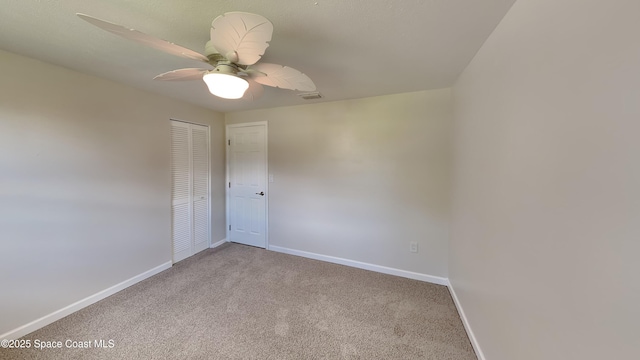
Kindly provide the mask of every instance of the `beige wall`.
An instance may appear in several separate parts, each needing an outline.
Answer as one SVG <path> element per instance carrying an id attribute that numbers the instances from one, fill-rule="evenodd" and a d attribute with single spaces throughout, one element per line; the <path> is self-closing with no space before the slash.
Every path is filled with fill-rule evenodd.
<path id="1" fill-rule="evenodd" d="M 640 353 L 640 279 L 640 112 L 640 2 L 636 0 L 568 0 L 518 0 L 459 79 L 454 89 L 455 124 L 453 218 L 449 276 L 487 360 L 637 359 Z"/>
<path id="2" fill-rule="evenodd" d="M 437 90 L 376 97 L 371 98 L 231 113 L 226 114 L 227 123 L 268 121 L 268 150 L 269 172 L 274 175 L 274 182 L 269 185 L 269 245 L 331 256 L 436 276 L 447 277 L 447 261 L 449 214 L 451 104 L 449 90 Z M 419 254 L 409 253 L 409 241 L 419 242 Z"/>
<path id="3" fill-rule="evenodd" d="M 0 51 L 0 202 L 0 273 L 3 277 L 0 292 L 0 335 L 171 260 L 169 117 L 210 125 L 212 137 L 212 212 L 213 242 L 225 238 L 224 191 L 224 120 L 222 114 L 5 52 Z"/>

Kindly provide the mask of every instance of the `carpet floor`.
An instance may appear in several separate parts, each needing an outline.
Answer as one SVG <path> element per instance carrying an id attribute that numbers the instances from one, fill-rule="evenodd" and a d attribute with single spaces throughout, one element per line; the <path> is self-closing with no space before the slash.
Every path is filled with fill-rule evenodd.
<path id="1" fill-rule="evenodd" d="M 226 244 L 218 248 L 204 251 L 175 265 L 169 269 L 23 337 L 32 342 L 31 350 L 0 349 L 0 359 L 288 359 L 388 359 L 477 360 L 447 288 L 442 286 L 254 248 L 236 244 Z M 62 349 L 32 349 L 34 341 L 62 341 Z M 74 342 L 76 346 L 90 344 L 91 348 L 66 348 Z M 95 340 L 103 340 L 105 347 L 96 347 Z"/>

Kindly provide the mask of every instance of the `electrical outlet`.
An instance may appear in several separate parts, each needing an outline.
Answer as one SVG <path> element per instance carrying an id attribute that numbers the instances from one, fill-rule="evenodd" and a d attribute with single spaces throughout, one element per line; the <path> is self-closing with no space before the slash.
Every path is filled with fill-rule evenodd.
<path id="1" fill-rule="evenodd" d="M 411 243 L 410 241 L 410 252 L 415 253 L 419 252 L 418 251 L 418 243 L 416 241 L 412 241 Z"/>

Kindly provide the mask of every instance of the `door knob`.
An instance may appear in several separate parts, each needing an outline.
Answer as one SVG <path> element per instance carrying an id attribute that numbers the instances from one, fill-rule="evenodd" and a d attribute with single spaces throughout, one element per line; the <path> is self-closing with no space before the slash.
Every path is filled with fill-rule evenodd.
<path id="1" fill-rule="evenodd" d="M 259 193 L 255 193 L 258 195 L 264 196 L 266 194 L 262 191 Z"/>

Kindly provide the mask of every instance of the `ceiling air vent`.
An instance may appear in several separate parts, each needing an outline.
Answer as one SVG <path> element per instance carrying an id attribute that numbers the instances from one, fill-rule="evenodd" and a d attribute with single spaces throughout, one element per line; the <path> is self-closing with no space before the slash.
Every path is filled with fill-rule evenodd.
<path id="1" fill-rule="evenodd" d="M 318 92 L 310 92 L 306 93 L 302 93 L 296 94 L 300 97 L 305 100 L 311 100 L 318 99 L 322 98 L 322 95 Z"/>

